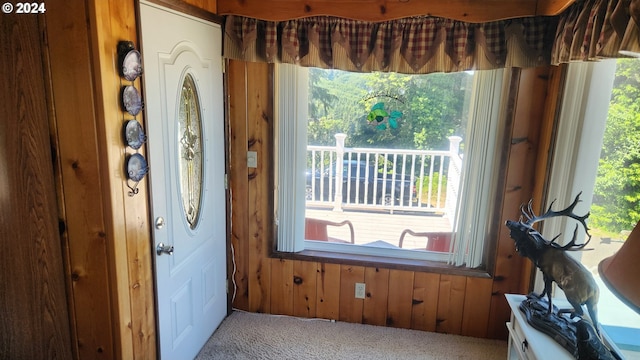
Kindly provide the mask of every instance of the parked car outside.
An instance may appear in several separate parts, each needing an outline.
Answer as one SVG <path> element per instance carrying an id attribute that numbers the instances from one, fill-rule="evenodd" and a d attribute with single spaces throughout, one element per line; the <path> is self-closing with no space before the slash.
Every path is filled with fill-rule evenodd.
<path id="1" fill-rule="evenodd" d="M 381 205 L 408 205 L 415 199 L 415 187 L 407 174 L 405 177 L 400 174 L 385 174 L 377 171 L 373 165 L 368 164 L 364 161 L 352 160 L 343 160 L 342 197 L 344 203 L 370 204 Z M 318 201 L 334 201 L 336 166 L 334 162 L 330 167 L 321 172 L 320 170 L 312 171 L 308 170 L 306 174 L 306 199 Z"/>

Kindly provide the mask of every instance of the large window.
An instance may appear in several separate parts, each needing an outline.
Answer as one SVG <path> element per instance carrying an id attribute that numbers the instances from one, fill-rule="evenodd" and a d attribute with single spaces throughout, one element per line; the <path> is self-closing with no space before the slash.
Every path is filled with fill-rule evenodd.
<path id="1" fill-rule="evenodd" d="M 437 261 L 474 268 L 483 266 L 483 252 L 496 197 L 497 177 L 501 151 L 501 119 L 504 70 L 444 74 L 410 75 L 391 73 L 358 73 L 277 65 L 276 151 L 278 155 L 276 171 L 276 211 L 278 250 L 288 252 L 307 250 Z"/>
<path id="2" fill-rule="evenodd" d="M 566 85 L 558 128 L 548 193 L 548 203 L 555 198 L 558 209 L 567 205 L 580 191 L 582 200 L 576 207 L 576 213 L 582 214 L 591 211 L 588 223 L 592 237 L 585 251 L 571 252 L 593 275 L 600 290 L 598 306 L 598 320 L 607 334 L 628 358 L 637 358 L 637 353 L 624 353 L 631 350 L 637 351 L 640 346 L 640 315 L 619 300 L 602 281 L 598 272 L 598 263 L 618 251 L 640 218 L 640 109 L 638 101 L 640 94 L 640 59 L 620 59 L 588 63 L 573 63 L 568 66 Z M 550 239 L 561 233 L 558 241 L 565 243 L 571 239 L 575 223 L 564 218 L 547 219 L 543 225 L 543 235 Z M 543 287 L 541 276 L 536 278 L 536 291 L 541 292 Z M 578 243 L 589 240 L 581 228 Z M 556 288 L 554 296 L 564 297 L 562 290 Z"/>

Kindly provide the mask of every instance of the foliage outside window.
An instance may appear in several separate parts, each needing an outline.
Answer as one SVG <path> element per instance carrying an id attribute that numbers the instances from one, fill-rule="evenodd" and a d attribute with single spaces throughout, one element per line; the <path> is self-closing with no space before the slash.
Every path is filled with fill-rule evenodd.
<path id="1" fill-rule="evenodd" d="M 638 212 L 640 189 L 638 185 L 640 156 L 640 107 L 636 104 L 640 91 L 640 59 L 619 59 L 588 63 L 571 63 L 567 68 L 567 76 L 559 118 L 549 183 L 546 206 L 554 199 L 564 203 L 579 192 L 583 192 L 586 196 L 577 206 L 578 211 L 591 212 L 587 221 L 591 238 L 584 251 L 571 252 L 592 274 L 599 288 L 598 319 L 603 329 L 624 354 L 634 346 L 629 341 L 636 340 L 640 315 L 619 300 L 615 294 L 604 284 L 598 271 L 598 264 L 621 248 L 631 230 L 640 219 Z M 574 224 L 570 222 L 546 223 L 542 228 L 543 235 L 552 238 L 560 234 L 556 242 L 564 244 L 569 241 L 574 230 Z M 589 240 L 583 231 L 577 231 L 583 243 Z M 538 275 L 536 292 L 542 289 L 542 278 Z M 562 290 L 555 288 L 554 297 L 564 297 Z"/>
<path id="2" fill-rule="evenodd" d="M 640 61 L 636 59 L 618 59 L 617 65 L 601 153 L 594 191 L 591 219 L 592 227 L 598 228 L 610 233 L 618 233 L 624 230 L 630 231 L 640 220 L 640 101 Z"/>

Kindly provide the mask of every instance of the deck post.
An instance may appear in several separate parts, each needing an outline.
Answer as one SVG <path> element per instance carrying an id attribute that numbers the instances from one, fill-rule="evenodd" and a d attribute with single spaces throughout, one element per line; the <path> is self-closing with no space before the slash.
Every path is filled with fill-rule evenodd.
<path id="1" fill-rule="evenodd" d="M 336 139 L 336 167 L 334 193 L 334 206 L 333 211 L 342 212 L 342 196 L 343 174 L 344 147 L 345 140 L 347 135 L 343 133 L 338 133 L 334 135 Z"/>

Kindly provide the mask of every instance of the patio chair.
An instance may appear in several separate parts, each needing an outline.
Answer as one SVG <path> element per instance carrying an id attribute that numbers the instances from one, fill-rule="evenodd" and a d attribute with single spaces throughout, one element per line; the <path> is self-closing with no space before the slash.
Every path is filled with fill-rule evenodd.
<path id="1" fill-rule="evenodd" d="M 341 222 L 335 222 L 327 220 L 311 218 L 305 218 L 305 239 L 309 240 L 324 241 L 334 242 L 349 243 L 354 244 L 355 240 L 354 235 L 354 229 L 353 225 L 349 220 L 345 220 Z M 350 241 L 334 238 L 328 236 L 327 227 L 330 226 L 345 226 L 346 224 L 349 228 L 350 232 Z"/>
<path id="2" fill-rule="evenodd" d="M 450 232 L 415 232 L 409 229 L 406 229 L 402 231 L 399 241 L 399 247 L 402 248 L 403 246 L 404 239 L 407 234 L 417 237 L 427 237 L 427 242 L 425 246 L 425 250 L 431 251 L 442 252 L 448 252 L 452 233 Z"/>

